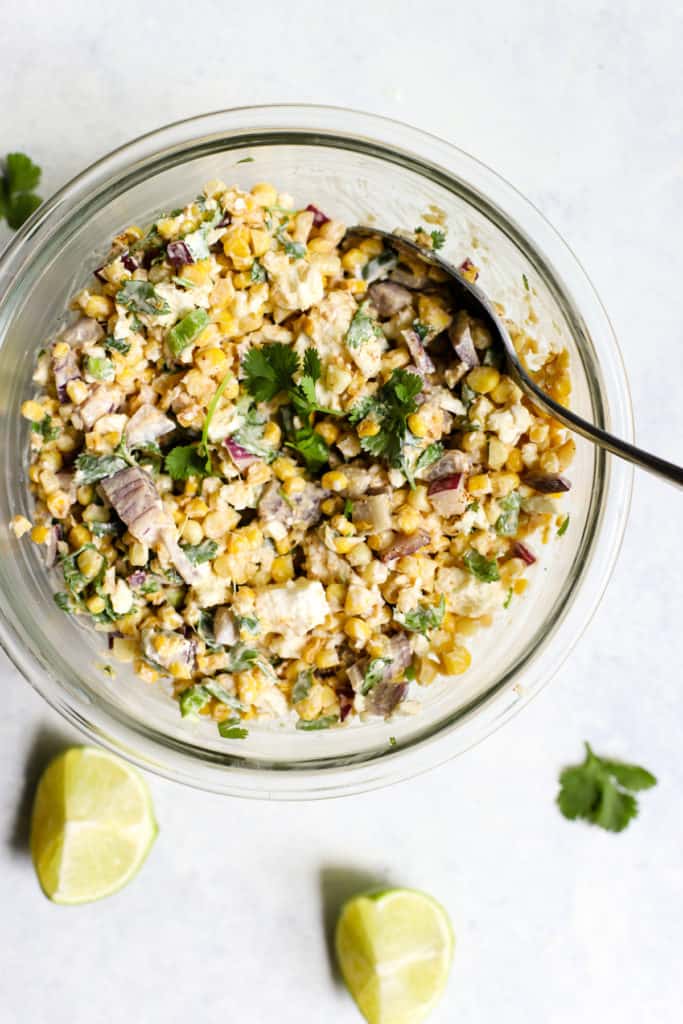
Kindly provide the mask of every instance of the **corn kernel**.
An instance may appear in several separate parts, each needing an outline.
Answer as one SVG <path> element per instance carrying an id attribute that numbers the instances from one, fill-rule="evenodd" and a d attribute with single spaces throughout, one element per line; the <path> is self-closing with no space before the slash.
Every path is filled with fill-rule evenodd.
<path id="1" fill-rule="evenodd" d="M 70 545 L 74 550 L 82 547 L 91 542 L 91 535 L 89 530 L 83 525 L 75 525 L 70 531 L 68 537 Z"/>
<path id="2" fill-rule="evenodd" d="M 411 432 L 415 437 L 422 438 L 426 437 L 429 431 L 429 425 L 423 415 L 420 412 L 416 412 L 409 415 L 407 419 L 408 426 Z"/>
<path id="3" fill-rule="evenodd" d="M 377 421 L 371 418 L 366 418 L 360 422 L 357 428 L 358 436 L 362 438 L 373 437 L 380 433 L 381 427 Z"/>
<path id="4" fill-rule="evenodd" d="M 515 594 L 520 595 L 525 591 L 528 585 L 528 579 L 521 578 L 514 581 L 513 588 Z"/>
<path id="5" fill-rule="evenodd" d="M 422 484 L 417 484 L 413 490 L 408 495 L 406 500 L 408 504 L 418 511 L 424 512 L 429 511 L 430 505 L 427 494 L 428 490 L 426 485 Z"/>
<path id="6" fill-rule="evenodd" d="M 361 568 L 367 566 L 372 562 L 373 558 L 371 550 L 366 543 L 362 542 L 355 545 L 347 555 L 347 560 L 352 567 L 356 568 Z"/>
<path id="7" fill-rule="evenodd" d="M 111 299 L 105 295 L 91 295 L 83 307 L 83 311 L 87 317 L 98 320 L 104 320 L 110 317 L 114 311 L 114 305 Z"/>
<path id="8" fill-rule="evenodd" d="M 200 498 L 193 498 L 185 507 L 185 512 L 189 517 L 200 519 L 207 515 L 209 509 L 205 502 Z"/>
<path id="9" fill-rule="evenodd" d="M 262 256 L 270 249 L 272 237 L 268 231 L 252 228 L 250 234 L 252 251 L 256 257 Z"/>
<path id="10" fill-rule="evenodd" d="M 212 567 L 215 574 L 224 579 L 232 579 L 234 563 L 232 556 L 224 554 L 216 558 L 212 564 Z"/>
<path id="11" fill-rule="evenodd" d="M 84 382 L 80 380 L 72 380 L 67 383 L 66 388 L 67 394 L 69 398 L 74 404 L 78 405 L 85 401 L 89 394 L 88 388 Z"/>
<path id="12" fill-rule="evenodd" d="M 188 543 L 192 545 L 198 544 L 202 541 L 204 534 L 202 527 L 196 520 L 187 520 L 184 524 L 181 531 L 183 539 Z"/>
<path id="13" fill-rule="evenodd" d="M 34 543 L 41 544 L 46 542 L 50 534 L 50 530 L 45 525 L 37 525 L 32 528 L 30 533 L 31 539 Z"/>
<path id="14" fill-rule="evenodd" d="M 505 497 L 519 486 L 519 476 L 515 473 L 495 472 L 490 475 L 491 493 L 496 497 Z"/>
<path id="15" fill-rule="evenodd" d="M 420 684 L 426 686 L 432 684 L 438 675 L 438 667 L 436 663 L 426 658 L 420 659 L 417 671 L 417 679 Z"/>
<path id="16" fill-rule="evenodd" d="M 469 387 L 479 394 L 486 394 L 494 389 L 499 382 L 500 378 L 500 373 L 495 367 L 487 366 L 479 366 L 471 370 L 467 376 L 466 381 Z"/>
<path id="17" fill-rule="evenodd" d="M 291 547 L 291 541 L 286 537 L 275 541 L 275 547 L 278 554 L 286 554 L 290 551 Z"/>
<path id="18" fill-rule="evenodd" d="M 271 575 L 275 582 L 280 583 L 293 579 L 294 575 L 294 569 L 292 556 L 288 554 L 277 556 L 273 561 L 271 568 Z"/>
<path id="19" fill-rule="evenodd" d="M 272 465 L 272 469 L 275 475 L 279 480 L 283 481 L 291 477 L 299 474 L 299 468 L 293 460 L 284 456 L 280 456 L 273 461 Z"/>
<path id="20" fill-rule="evenodd" d="M 16 538 L 19 539 L 31 530 L 31 522 L 24 515 L 15 515 L 10 522 L 10 527 Z"/>
<path id="21" fill-rule="evenodd" d="M 365 641 L 370 637 L 371 633 L 370 627 L 360 618 L 353 617 L 346 620 L 344 627 L 344 631 L 349 638 L 356 641 Z"/>
<path id="22" fill-rule="evenodd" d="M 513 449 L 509 454 L 506 463 L 506 468 L 511 471 L 519 473 L 523 467 L 523 461 L 521 453 L 518 449 Z"/>
<path id="23" fill-rule="evenodd" d="M 139 659 L 135 663 L 134 668 L 137 675 L 146 682 L 151 684 L 156 682 L 159 678 L 159 673 L 144 661 Z"/>
<path id="24" fill-rule="evenodd" d="M 247 538 L 241 533 L 234 533 L 228 538 L 227 547 L 228 552 L 233 555 L 242 554 L 248 551 L 250 546 Z"/>
<path id="25" fill-rule="evenodd" d="M 207 514 L 203 521 L 202 525 L 205 535 L 211 539 L 217 540 L 222 538 L 226 532 L 234 526 L 229 516 L 222 512 L 216 511 L 212 511 Z"/>
<path id="26" fill-rule="evenodd" d="M 248 544 L 252 549 L 260 547 L 263 542 L 263 534 L 261 529 L 256 522 L 252 522 L 241 530 L 241 532 Z"/>
<path id="27" fill-rule="evenodd" d="M 102 557 L 98 552 L 91 549 L 87 549 L 78 556 L 77 562 L 79 570 L 86 579 L 92 579 L 98 574 L 102 566 L 103 561 Z"/>
<path id="28" fill-rule="evenodd" d="M 343 536 L 352 536 L 356 534 L 356 528 L 353 523 L 348 520 L 346 516 L 337 514 L 332 518 L 330 524 L 334 530 Z"/>
<path id="29" fill-rule="evenodd" d="M 129 550 L 129 560 L 132 565 L 138 567 L 146 565 L 149 557 L 149 551 L 146 545 L 136 540 L 131 546 Z"/>
<path id="30" fill-rule="evenodd" d="M 335 424 L 328 421 L 322 421 L 314 427 L 315 432 L 321 436 L 326 441 L 328 445 L 332 445 L 338 440 L 340 433 L 340 428 Z"/>
<path id="31" fill-rule="evenodd" d="M 70 501 L 68 496 L 64 491 L 56 490 L 48 497 L 46 502 L 48 509 L 53 517 L 61 519 L 67 517 L 70 507 Z"/>
<path id="32" fill-rule="evenodd" d="M 489 476 L 486 474 L 475 474 L 469 478 L 467 486 L 468 491 L 473 494 L 484 494 L 491 493 L 491 482 Z"/>
<path id="33" fill-rule="evenodd" d="M 346 251 L 341 258 L 342 267 L 348 272 L 353 273 L 358 269 L 366 264 L 368 260 L 368 254 L 359 248 L 352 248 Z"/>
<path id="34" fill-rule="evenodd" d="M 334 548 L 337 553 L 343 555 L 348 554 L 359 542 L 358 537 L 346 537 L 342 536 L 335 539 L 334 542 Z"/>
<path id="35" fill-rule="evenodd" d="M 369 256 L 378 256 L 383 252 L 384 246 L 382 241 L 376 237 L 371 237 L 362 240 L 357 247 Z"/>
<path id="36" fill-rule="evenodd" d="M 348 587 L 344 607 L 346 614 L 351 616 L 366 615 L 370 610 L 374 602 L 374 598 L 372 594 L 366 587 L 356 584 L 352 584 Z"/>
<path id="37" fill-rule="evenodd" d="M 36 462 L 35 464 L 31 465 L 28 472 L 29 480 L 34 483 L 40 482 L 41 468 Z"/>
<path id="38" fill-rule="evenodd" d="M 204 259 L 198 261 L 193 264 L 183 265 L 180 272 L 180 276 L 198 286 L 206 284 L 209 279 L 211 271 L 211 259 Z"/>
<path id="39" fill-rule="evenodd" d="M 331 470 L 324 474 L 321 481 L 322 485 L 325 489 L 331 490 L 337 492 L 343 491 L 348 485 L 348 479 L 344 473 L 338 470 Z"/>
<path id="40" fill-rule="evenodd" d="M 282 438 L 282 431 L 278 424 L 271 420 L 265 426 L 263 432 L 263 442 L 274 447 L 278 447 Z"/>
<path id="41" fill-rule="evenodd" d="M 276 189 L 271 183 L 261 182 L 254 185 L 250 192 L 253 197 L 257 205 L 264 208 L 273 206 L 277 204 L 278 193 Z"/>
<path id="42" fill-rule="evenodd" d="M 103 598 L 98 595 L 94 595 L 86 601 L 86 606 L 89 612 L 93 614 L 99 614 L 105 610 L 106 604 Z"/>
<path id="43" fill-rule="evenodd" d="M 420 295 L 418 302 L 418 308 L 419 320 L 427 325 L 437 334 L 446 329 L 451 323 L 453 318 L 450 313 L 446 310 L 442 301 L 438 296 L 426 295 Z"/>
<path id="44" fill-rule="evenodd" d="M 444 672 L 449 675 L 458 675 L 464 673 L 470 665 L 471 661 L 471 656 L 469 651 L 463 647 L 454 647 L 449 651 L 442 652 L 440 656 L 440 662 Z"/>
<path id="45" fill-rule="evenodd" d="M 402 533 L 409 534 L 415 533 L 421 523 L 421 517 L 418 511 L 414 508 L 408 505 L 403 505 L 399 510 L 397 517 L 397 524 L 399 529 Z"/>
<path id="46" fill-rule="evenodd" d="M 40 422 L 44 419 L 46 411 L 37 401 L 31 400 L 26 400 L 21 407 L 21 413 L 23 417 L 32 422 Z"/>
<path id="47" fill-rule="evenodd" d="M 282 493 L 289 497 L 302 493 L 306 487 L 306 482 L 303 477 L 297 476 L 292 476 L 285 480 L 282 487 Z"/>
<path id="48" fill-rule="evenodd" d="M 509 445 L 505 444 L 493 436 L 489 441 L 488 458 L 488 465 L 493 469 L 500 470 L 505 463 L 510 449 Z"/>
<path id="49" fill-rule="evenodd" d="M 340 500 L 336 498 L 332 497 L 324 500 L 321 504 L 321 509 L 324 514 L 328 516 L 334 515 L 340 509 Z"/>
<path id="50" fill-rule="evenodd" d="M 332 668 L 339 664 L 339 656 L 335 648 L 331 647 L 324 647 L 315 654 L 314 661 L 317 668 L 321 670 Z"/>

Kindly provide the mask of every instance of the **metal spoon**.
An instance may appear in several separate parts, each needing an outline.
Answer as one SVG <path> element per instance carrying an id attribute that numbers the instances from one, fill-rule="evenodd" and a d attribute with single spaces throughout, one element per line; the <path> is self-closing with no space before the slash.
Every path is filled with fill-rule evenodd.
<path id="1" fill-rule="evenodd" d="M 462 308 L 488 325 L 500 342 L 505 353 L 507 373 L 533 403 L 564 426 L 613 454 L 625 459 L 683 488 L 683 468 L 642 450 L 588 422 L 558 403 L 541 390 L 524 369 L 505 326 L 484 293 L 435 252 L 423 248 L 409 239 L 371 227 L 355 226 L 348 229 L 347 235 L 351 237 L 376 237 L 399 254 L 403 251 L 444 272 L 455 287 Z"/>

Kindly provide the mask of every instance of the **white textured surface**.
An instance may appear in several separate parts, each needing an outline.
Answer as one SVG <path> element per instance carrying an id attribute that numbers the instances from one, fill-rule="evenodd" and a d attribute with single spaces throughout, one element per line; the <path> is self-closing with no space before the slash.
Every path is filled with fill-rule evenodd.
<path id="1" fill-rule="evenodd" d="M 342 896 L 377 880 L 424 887 L 446 903 L 459 941 L 451 985 L 435 1021 L 477 1024 L 673 1023 L 681 1019 L 683 923 L 680 611 L 682 602 L 679 493 L 639 474 L 627 537 L 614 580 L 588 633 L 555 682 L 517 720 L 458 762 L 398 788 L 331 804 L 265 806 L 194 793 L 151 778 L 162 833 L 145 869 L 128 890 L 107 902 L 79 909 L 52 908 L 39 893 L 25 849 L 25 799 L 47 755 L 75 738 L 8 665 L 3 664 L 0 820 L 0 941 L 4 965 L 0 1010 L 2 1022 L 179 1024 L 187 1020 L 292 1024 L 358 1021 L 353 1005 L 330 975 L 322 925 Z M 212 2 L 90 5 L 22 0 L 4 20 L 0 40 L 2 149 L 25 149 L 44 166 L 46 196 L 102 153 L 169 120 L 231 105 L 302 100 L 360 107 L 402 119 L 442 135 L 495 167 L 537 203 L 579 253 L 613 318 L 631 378 L 639 442 L 680 461 L 683 435 L 680 235 L 683 228 L 683 100 L 679 46 L 683 17 L 681 3 L 527 3 L 377 2 L 340 8 L 301 0 L 295 5 Z M 617 837 L 565 822 L 553 808 L 557 768 L 578 756 L 583 738 L 614 755 L 641 760 L 661 777 L 629 831 Z"/>

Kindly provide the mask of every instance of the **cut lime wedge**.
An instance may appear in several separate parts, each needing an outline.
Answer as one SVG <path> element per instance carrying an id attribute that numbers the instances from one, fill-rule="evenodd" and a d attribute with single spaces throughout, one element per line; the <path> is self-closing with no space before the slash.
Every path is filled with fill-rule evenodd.
<path id="1" fill-rule="evenodd" d="M 112 754 L 90 747 L 68 749 L 50 763 L 39 781 L 34 801 L 31 831 L 31 854 L 41 887 L 52 901 L 62 904 L 79 904 L 101 899 L 119 890 L 132 878 L 144 861 L 158 832 L 148 788 L 137 771 Z"/>
<path id="2" fill-rule="evenodd" d="M 343 908 L 336 928 L 336 950 L 344 980 L 368 1024 L 417 1024 L 429 1014 L 440 998 L 446 985 L 454 948 L 454 937 L 446 911 L 428 895 L 414 890 L 393 889 L 352 898 Z"/>

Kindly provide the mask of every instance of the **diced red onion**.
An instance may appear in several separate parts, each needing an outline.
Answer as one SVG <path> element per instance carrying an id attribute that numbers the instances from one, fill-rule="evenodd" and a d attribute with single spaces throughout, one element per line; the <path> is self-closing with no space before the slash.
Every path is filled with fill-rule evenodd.
<path id="1" fill-rule="evenodd" d="M 136 588 L 144 584 L 147 578 L 147 573 L 143 570 L 136 570 L 131 573 L 127 579 L 127 582 L 130 587 Z"/>
<path id="2" fill-rule="evenodd" d="M 467 454 L 456 449 L 445 451 L 442 457 L 418 475 L 429 482 L 443 479 L 453 475 L 460 474 L 468 472 L 471 466 L 471 459 Z"/>
<path id="3" fill-rule="evenodd" d="M 103 264 L 98 267 L 93 271 L 93 275 L 100 281 L 105 284 L 109 283 L 107 278 L 103 275 L 102 271 L 107 264 Z"/>
<path id="4" fill-rule="evenodd" d="M 120 257 L 123 265 L 131 274 L 137 269 L 139 265 L 137 260 L 129 252 L 124 252 Z"/>
<path id="5" fill-rule="evenodd" d="M 370 713 L 381 715 L 385 718 L 389 716 L 406 696 L 408 691 L 408 683 L 396 683 L 381 681 L 375 685 L 368 696 L 367 708 Z"/>
<path id="6" fill-rule="evenodd" d="M 411 555 L 423 547 L 430 543 L 431 537 L 425 530 L 418 530 L 411 534 L 399 533 L 386 550 L 382 552 L 380 557 L 383 562 L 391 561 L 400 557 Z"/>
<path id="7" fill-rule="evenodd" d="M 438 478 L 430 483 L 428 489 L 428 496 L 431 497 L 439 492 L 460 489 L 463 473 L 456 473 L 454 474 Z"/>
<path id="8" fill-rule="evenodd" d="M 310 204 L 305 208 L 307 212 L 311 212 L 314 214 L 313 225 L 318 228 L 330 221 L 329 217 L 313 204 Z"/>
<path id="9" fill-rule="evenodd" d="M 428 375 L 435 372 L 435 367 L 433 362 L 426 352 L 425 348 L 416 332 L 412 328 L 401 332 L 417 369 L 421 375 Z"/>
<path id="10" fill-rule="evenodd" d="M 179 240 L 168 243 L 166 250 L 168 259 L 176 269 L 182 265 L 193 264 L 195 260 L 189 248 L 184 241 Z"/>
<path id="11" fill-rule="evenodd" d="M 532 474 L 524 475 L 522 479 L 525 484 L 531 487 L 540 493 L 548 494 L 566 492 L 571 489 L 571 482 L 566 478 L 560 475 L 540 474 Z"/>
<path id="12" fill-rule="evenodd" d="M 447 517 L 459 514 L 464 511 L 467 503 L 467 497 L 464 487 L 463 474 L 458 473 L 440 478 L 430 483 L 428 489 L 428 497 L 433 506 L 440 515 Z"/>
<path id="13" fill-rule="evenodd" d="M 472 281 L 476 281 L 479 275 L 479 271 L 471 261 L 468 257 L 461 264 L 458 269 L 462 275 L 466 275 L 471 272 L 475 271 L 474 275 L 471 279 Z"/>
<path id="14" fill-rule="evenodd" d="M 528 547 L 520 542 L 518 541 L 513 544 L 512 550 L 514 555 L 522 559 L 526 564 L 531 565 L 537 561 L 536 557 Z"/>
<path id="15" fill-rule="evenodd" d="M 231 438 L 226 438 L 223 443 L 236 467 L 240 472 L 258 461 L 258 458 Z"/>
<path id="16" fill-rule="evenodd" d="M 230 213 L 226 211 L 221 219 L 216 226 L 218 228 L 223 228 L 228 226 L 232 223 L 232 218 Z"/>

